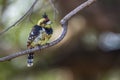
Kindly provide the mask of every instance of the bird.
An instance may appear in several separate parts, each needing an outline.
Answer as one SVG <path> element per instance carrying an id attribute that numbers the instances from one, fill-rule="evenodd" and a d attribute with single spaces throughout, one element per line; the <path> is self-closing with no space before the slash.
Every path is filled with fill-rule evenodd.
<path id="1" fill-rule="evenodd" d="M 53 28 L 51 26 L 52 23 L 50 19 L 49 19 L 47 14 L 45 13 L 41 16 L 43 17 L 39 19 L 37 24 L 33 26 L 33 27 L 30 33 L 29 34 L 28 40 L 27 43 L 27 48 L 30 49 L 31 49 L 37 46 L 41 46 L 47 44 L 53 33 Z M 27 62 L 27 66 L 29 67 L 33 66 L 33 62 L 34 52 L 32 52 L 28 54 Z"/>

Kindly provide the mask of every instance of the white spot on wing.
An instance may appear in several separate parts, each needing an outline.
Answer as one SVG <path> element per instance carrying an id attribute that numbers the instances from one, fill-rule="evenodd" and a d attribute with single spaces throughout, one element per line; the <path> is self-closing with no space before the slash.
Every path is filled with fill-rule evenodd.
<path id="1" fill-rule="evenodd" d="M 34 35 L 33 31 L 32 33 L 31 31 L 31 35 Z"/>

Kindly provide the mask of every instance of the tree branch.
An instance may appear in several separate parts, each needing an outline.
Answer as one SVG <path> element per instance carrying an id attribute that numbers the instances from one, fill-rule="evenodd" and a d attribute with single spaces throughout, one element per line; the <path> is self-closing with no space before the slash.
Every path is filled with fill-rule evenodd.
<path id="1" fill-rule="evenodd" d="M 60 42 L 65 36 L 67 32 L 67 30 L 68 20 L 74 15 L 78 12 L 80 11 L 91 4 L 95 1 L 97 0 L 89 0 L 85 2 L 73 10 L 69 13 L 62 19 L 60 23 L 61 23 L 63 30 L 61 36 L 56 40 L 48 44 L 38 47 L 38 46 L 32 49 L 28 49 L 24 51 L 18 52 L 4 57 L 0 58 L 0 62 L 10 60 L 17 57 L 28 54 L 32 52 L 39 51 L 39 50 L 47 48 L 52 46 Z"/>
<path id="2" fill-rule="evenodd" d="M 19 19 L 13 24 L 4 30 L 0 32 L 0 36 L 9 30 L 13 27 L 17 25 L 19 23 L 26 17 L 30 14 L 33 9 L 33 7 L 34 7 L 38 0 L 35 0 L 34 2 L 28 11 Z"/>

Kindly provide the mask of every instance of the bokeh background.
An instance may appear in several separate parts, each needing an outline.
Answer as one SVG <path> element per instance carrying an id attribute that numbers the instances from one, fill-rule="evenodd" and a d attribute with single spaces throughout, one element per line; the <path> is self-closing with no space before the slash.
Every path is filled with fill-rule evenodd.
<path id="1" fill-rule="evenodd" d="M 120 26 L 120 0 L 97 0 L 97 1 L 88 7 L 81 11 L 71 18 L 68 22 L 68 31 L 64 39 L 58 44 L 52 47 L 43 50 L 35 53 L 35 63 L 33 67 L 29 68 L 26 65 L 27 55 L 21 56 L 10 61 L 0 62 L 0 80 L 120 80 Z M 62 18 L 72 10 L 76 7 L 78 6 L 86 0 L 53 0 L 55 7 L 58 11 L 55 18 L 54 13 L 54 11 L 51 4 L 50 4 L 48 0 L 39 0 L 32 11 L 33 12 L 26 17 L 18 24 L 4 34 L 0 36 L 0 57 L 1 57 L 15 53 L 26 49 L 26 44 L 28 35 L 31 30 L 32 26 L 34 26 L 41 17 L 44 12 L 46 12 L 52 21 L 54 23 L 52 24 L 54 31 L 54 33 L 52 37 L 49 42 L 50 42 L 58 38 L 61 33 L 62 29 L 59 23 Z M 24 15 L 26 11 L 30 8 L 34 0 L 0 0 L 0 31 L 1 31 L 8 27 L 17 21 L 20 17 Z"/>

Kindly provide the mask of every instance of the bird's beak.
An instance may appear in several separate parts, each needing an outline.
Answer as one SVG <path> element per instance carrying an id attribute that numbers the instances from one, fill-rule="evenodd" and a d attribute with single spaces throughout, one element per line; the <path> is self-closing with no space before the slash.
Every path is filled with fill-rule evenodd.
<path id="1" fill-rule="evenodd" d="M 51 24 L 53 22 L 49 21 L 45 24 Z"/>

